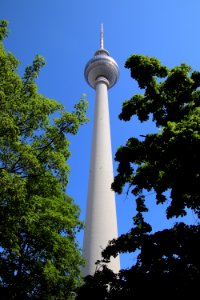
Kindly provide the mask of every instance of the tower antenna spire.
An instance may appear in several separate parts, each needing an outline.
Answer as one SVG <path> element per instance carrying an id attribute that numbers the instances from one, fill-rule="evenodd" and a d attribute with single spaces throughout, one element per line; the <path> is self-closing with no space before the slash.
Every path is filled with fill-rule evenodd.
<path id="1" fill-rule="evenodd" d="M 100 37 L 100 49 L 104 49 L 104 36 L 103 23 L 101 23 Z"/>

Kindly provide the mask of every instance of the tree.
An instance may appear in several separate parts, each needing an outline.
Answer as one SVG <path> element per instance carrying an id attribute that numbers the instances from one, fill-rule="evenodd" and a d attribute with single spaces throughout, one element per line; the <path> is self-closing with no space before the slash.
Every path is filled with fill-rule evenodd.
<path id="1" fill-rule="evenodd" d="M 26 68 L 23 78 L 18 75 L 17 70 L 19 62 L 10 52 L 6 53 L 2 42 L 7 34 L 7 21 L 0 21 L 0 111 L 0 237 L 0 299 L 71 299 L 72 293 L 80 281 L 80 266 L 84 264 L 76 238 L 76 233 L 82 229 L 82 223 L 79 219 L 79 208 L 71 197 L 67 196 L 65 191 L 68 181 L 69 167 L 66 162 L 70 155 L 68 135 L 73 135 L 77 134 L 79 127 L 87 121 L 86 113 L 87 103 L 84 97 L 76 104 L 73 113 L 65 111 L 63 106 L 56 101 L 39 94 L 35 81 L 41 68 L 44 64 L 44 59 L 37 54 L 32 64 Z"/>
<path id="2" fill-rule="evenodd" d="M 123 234 L 116 240 L 110 241 L 106 249 L 102 253 L 105 261 L 119 253 L 128 252 L 139 252 L 136 263 L 128 270 L 121 270 L 119 274 L 110 280 L 105 270 L 94 275 L 93 280 L 86 278 L 86 283 L 79 291 L 79 300 L 91 290 L 100 279 L 104 282 L 102 288 L 109 285 L 109 289 L 104 289 L 106 295 L 103 299 L 131 299 L 135 296 L 145 296 L 157 298 L 159 296 L 183 298 L 187 295 L 194 296 L 198 291 L 198 285 L 200 278 L 199 242 L 200 232 L 200 226 L 198 220 L 200 216 L 200 161 L 199 157 L 200 149 L 200 72 L 194 71 L 185 63 L 171 69 L 163 66 L 157 58 L 140 55 L 133 55 L 127 59 L 125 67 L 130 69 L 131 77 L 137 81 L 140 89 L 144 90 L 144 94 L 136 94 L 129 100 L 124 102 L 119 118 L 125 121 L 129 121 L 133 115 L 137 115 L 138 119 L 143 122 L 151 118 L 158 128 L 158 133 L 144 135 L 139 139 L 133 137 L 128 140 L 125 146 L 120 147 L 117 152 L 115 158 L 118 163 L 118 172 L 112 185 L 113 190 L 119 194 L 128 187 L 127 193 L 132 193 L 136 204 L 136 214 L 133 218 L 134 225 L 130 232 Z M 167 218 L 186 216 L 190 209 L 197 219 L 196 223 L 187 226 L 184 222 L 177 222 L 172 228 L 153 233 L 151 225 L 145 222 L 145 214 L 148 210 L 145 204 L 145 193 L 154 191 L 157 205 L 167 202 L 166 214 Z M 88 288 L 88 279 L 91 284 Z"/>

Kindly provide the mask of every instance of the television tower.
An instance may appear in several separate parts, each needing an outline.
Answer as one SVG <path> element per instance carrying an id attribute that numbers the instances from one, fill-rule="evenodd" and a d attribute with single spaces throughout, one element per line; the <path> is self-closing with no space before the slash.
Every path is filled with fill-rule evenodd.
<path id="1" fill-rule="evenodd" d="M 108 95 L 108 90 L 117 82 L 119 75 L 119 69 L 117 64 L 114 59 L 110 56 L 108 51 L 104 49 L 103 23 L 101 24 L 100 41 L 100 49 L 95 52 L 94 56 L 87 64 L 84 72 L 85 78 L 89 85 L 96 90 L 95 112 L 93 128 L 92 147 L 88 191 L 87 205 L 85 227 L 83 247 L 83 255 L 86 260 L 86 265 L 83 271 L 83 275 L 93 275 L 97 267 L 95 262 L 102 259 L 101 252 L 107 246 L 109 241 L 118 236 L 117 229 L 116 207 L 115 202 L 115 195 L 111 188 L 111 184 L 113 181 L 113 168 L 110 129 Z M 113 272 L 118 273 L 120 269 L 120 264 L 119 255 L 115 258 L 111 257 L 111 261 L 107 265 Z"/>

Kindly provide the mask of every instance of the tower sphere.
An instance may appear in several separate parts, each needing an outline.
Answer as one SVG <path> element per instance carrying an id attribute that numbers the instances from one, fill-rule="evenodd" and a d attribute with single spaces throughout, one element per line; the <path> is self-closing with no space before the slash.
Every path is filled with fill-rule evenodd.
<path id="1" fill-rule="evenodd" d="M 86 65 L 84 73 L 86 81 L 87 81 L 89 85 L 95 89 L 96 84 L 96 80 L 100 77 L 105 77 L 108 81 L 109 83 L 108 88 L 110 88 L 115 85 L 118 79 L 119 75 L 119 69 L 117 64 L 114 59 L 110 56 L 108 51 L 103 48 L 100 48 L 100 49 L 96 51 L 93 58 L 89 60 L 87 64 Z"/>

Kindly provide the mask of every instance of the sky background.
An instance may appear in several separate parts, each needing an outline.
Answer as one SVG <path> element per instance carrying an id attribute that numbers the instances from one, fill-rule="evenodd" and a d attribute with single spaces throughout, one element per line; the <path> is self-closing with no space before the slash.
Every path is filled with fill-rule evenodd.
<path id="1" fill-rule="evenodd" d="M 130 122 L 123 122 L 118 119 L 123 101 L 130 98 L 136 93 L 140 92 L 136 83 L 130 77 L 130 71 L 124 68 L 125 61 L 131 54 L 141 54 L 156 57 L 165 65 L 170 68 L 184 62 L 188 64 L 195 70 L 200 70 L 200 0 L 103 0 L 99 1 L 93 0 L 0 0 L 0 19 L 8 19 L 10 33 L 4 44 L 7 50 L 11 51 L 21 62 L 19 73 L 23 74 L 24 68 L 32 62 L 36 54 L 42 55 L 45 59 L 46 65 L 41 71 L 37 84 L 40 93 L 63 104 L 67 110 L 71 111 L 84 92 L 89 102 L 88 116 L 90 120 L 88 124 L 81 127 L 77 135 L 69 138 L 71 142 L 70 150 L 72 155 L 69 161 L 71 172 L 67 189 L 67 193 L 72 196 L 81 209 L 81 219 L 84 220 L 85 216 L 92 135 L 94 108 L 95 91 L 88 86 L 84 78 L 84 68 L 87 62 L 99 47 L 100 23 L 104 23 L 104 46 L 118 63 L 120 71 L 120 77 L 117 84 L 109 91 L 110 116 L 113 158 L 118 147 L 125 144 L 129 137 L 137 137 L 157 130 L 153 123 L 149 121 L 141 124 L 135 116 Z M 126 195 L 126 191 L 121 195 L 116 195 L 118 226 L 119 235 L 128 231 L 132 225 L 132 218 L 135 213 L 135 207 L 134 198 Z M 163 208 L 154 206 L 155 193 L 148 193 L 147 198 L 150 211 L 146 217 L 156 231 L 170 226 L 177 220 L 166 221 Z M 121 255 L 121 268 L 130 267 L 136 259 L 135 255 Z M 83 231 L 77 237 L 80 247 L 82 247 Z M 191 214 L 187 222 L 195 222 L 195 217 Z M 114 161 L 114 174 L 116 174 L 117 165 Z"/>

